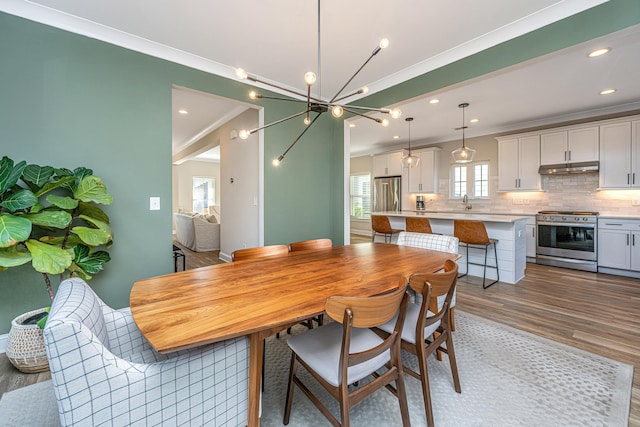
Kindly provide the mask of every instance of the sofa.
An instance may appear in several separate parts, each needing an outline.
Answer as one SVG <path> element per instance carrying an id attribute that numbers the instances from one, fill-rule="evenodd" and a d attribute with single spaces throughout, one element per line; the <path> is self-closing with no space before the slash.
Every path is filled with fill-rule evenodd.
<path id="1" fill-rule="evenodd" d="M 220 250 L 220 228 L 219 217 L 214 213 L 210 215 L 204 215 L 187 212 L 175 212 L 174 218 L 177 242 L 193 251 L 200 252 L 216 250 Z"/>

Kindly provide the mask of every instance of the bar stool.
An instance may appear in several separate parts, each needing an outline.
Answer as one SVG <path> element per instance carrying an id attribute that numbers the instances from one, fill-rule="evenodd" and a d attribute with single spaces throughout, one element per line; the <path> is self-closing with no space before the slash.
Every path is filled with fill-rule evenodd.
<path id="1" fill-rule="evenodd" d="M 178 272 L 178 259 L 181 258 L 182 260 L 182 270 L 185 271 L 186 267 L 186 257 L 182 249 L 175 245 L 173 245 L 174 270 L 174 272 Z"/>
<path id="2" fill-rule="evenodd" d="M 373 234 L 372 232 L 372 241 L 375 241 L 376 234 L 383 234 L 385 239 L 385 243 L 387 243 L 387 237 L 390 244 L 393 235 L 401 232 L 403 230 L 396 229 L 392 229 L 390 223 L 388 216 L 372 215 L 371 217 Z"/>
<path id="3" fill-rule="evenodd" d="M 483 266 L 483 289 L 486 289 L 499 281 L 499 275 L 497 251 L 496 247 L 498 240 L 489 238 L 487 234 L 486 227 L 482 221 L 472 220 L 454 220 L 454 236 L 459 239 L 459 246 L 466 246 L 466 262 L 467 266 L 464 274 L 458 276 L 459 278 L 468 275 L 469 264 Z M 481 249 L 484 249 L 484 264 L 469 262 L 469 247 Z M 496 280 L 486 285 L 486 271 L 487 267 L 496 269 Z M 493 244 L 495 260 L 495 265 L 487 265 L 488 247 Z"/>
<path id="4" fill-rule="evenodd" d="M 430 223 L 428 218 L 416 217 L 406 217 L 406 232 L 413 232 L 433 234 Z"/>

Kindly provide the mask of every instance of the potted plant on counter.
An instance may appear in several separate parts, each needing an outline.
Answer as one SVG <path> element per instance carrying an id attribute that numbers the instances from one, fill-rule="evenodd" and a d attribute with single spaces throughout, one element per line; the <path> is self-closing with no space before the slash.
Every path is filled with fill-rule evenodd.
<path id="1" fill-rule="evenodd" d="M 29 165 L 24 161 L 17 163 L 5 156 L 0 161 L 0 271 L 30 263 L 34 270 L 41 274 L 51 301 L 54 295 L 51 282 L 52 276 L 57 276 L 60 281 L 68 277 L 76 276 L 86 280 L 103 270 L 104 264 L 111 259 L 106 249 L 112 244 L 112 233 L 109 218 L 98 205 L 108 205 L 113 201 L 100 178 L 93 175 L 93 170 L 78 166 L 74 171 L 47 166 Z M 40 372 L 48 369 L 42 331 L 48 309 L 39 309 L 16 317 L 12 322 L 6 353 L 13 365 L 23 372 Z M 27 319 L 38 324 L 23 324 Z"/>

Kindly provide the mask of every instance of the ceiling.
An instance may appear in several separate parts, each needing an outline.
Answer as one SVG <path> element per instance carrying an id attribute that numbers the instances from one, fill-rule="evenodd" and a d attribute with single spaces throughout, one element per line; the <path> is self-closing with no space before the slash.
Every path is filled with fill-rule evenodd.
<path id="1" fill-rule="evenodd" d="M 230 78 L 235 78 L 234 68 L 241 67 L 264 80 L 301 91 L 304 87 L 303 76 L 306 71 L 314 70 L 321 76 L 313 91 L 326 98 L 331 98 L 369 55 L 382 37 L 390 39 L 390 46 L 375 57 L 347 88 L 346 94 L 366 84 L 373 93 L 599 4 L 607 0 L 484 0 L 461 0 L 444 2 L 437 0 L 406 0 L 395 2 L 376 0 L 321 0 L 321 69 L 318 73 L 317 2 L 312 0 L 247 0 L 240 2 L 217 0 L 192 0 L 186 8 L 181 2 L 158 2 L 151 0 L 112 0 L 108 2 L 77 0 L 4 0 L 0 7 L 4 11 Z M 481 121 L 470 126 L 466 135 L 475 136 L 531 126 L 614 110 L 640 108 L 640 79 L 632 79 L 632 72 L 640 63 L 640 28 L 633 28 L 608 36 L 599 42 L 591 42 L 428 95 L 401 106 L 404 117 L 413 116 L 412 140 L 426 144 L 458 138 L 462 117 L 456 105 L 468 101 L 467 118 L 478 117 Z M 174 92 L 174 154 L 230 118 L 228 112 L 246 110 L 245 105 L 176 88 Z M 351 133 L 352 155 L 370 154 L 398 146 L 407 141 L 407 124 L 401 118 L 385 129 L 366 119 L 357 119 Z M 586 59 L 587 50 L 602 44 L 613 48 L 612 52 L 598 59 Z M 598 95 L 599 91 L 612 85 L 619 91 L 606 97 Z M 434 96 L 440 99 L 440 104 L 430 105 L 426 101 Z M 179 107 L 187 109 L 190 114 L 177 116 Z"/>

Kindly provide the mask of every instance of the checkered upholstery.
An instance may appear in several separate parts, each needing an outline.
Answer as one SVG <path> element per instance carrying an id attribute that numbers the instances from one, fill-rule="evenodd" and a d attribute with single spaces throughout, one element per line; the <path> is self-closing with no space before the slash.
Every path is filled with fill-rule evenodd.
<path id="1" fill-rule="evenodd" d="M 44 337 L 62 426 L 151 426 L 155 425 L 188 426 L 243 426 L 247 424 L 248 404 L 248 340 L 244 337 L 169 354 L 160 354 L 153 349 L 135 325 L 129 309 L 114 310 L 104 304 L 83 280 L 75 278 L 62 281 L 52 306 L 44 331 Z"/>
<path id="2" fill-rule="evenodd" d="M 459 240 L 457 237 L 442 235 L 412 232 L 406 232 L 402 231 L 398 236 L 397 244 L 400 245 L 422 248 L 457 254 L 459 249 Z M 438 296 L 438 309 L 440 310 L 445 301 L 446 295 Z M 450 307 L 454 307 L 456 302 L 456 291 L 455 289 Z M 415 300 L 416 304 L 421 304 L 421 300 L 422 296 L 415 294 Z"/>

